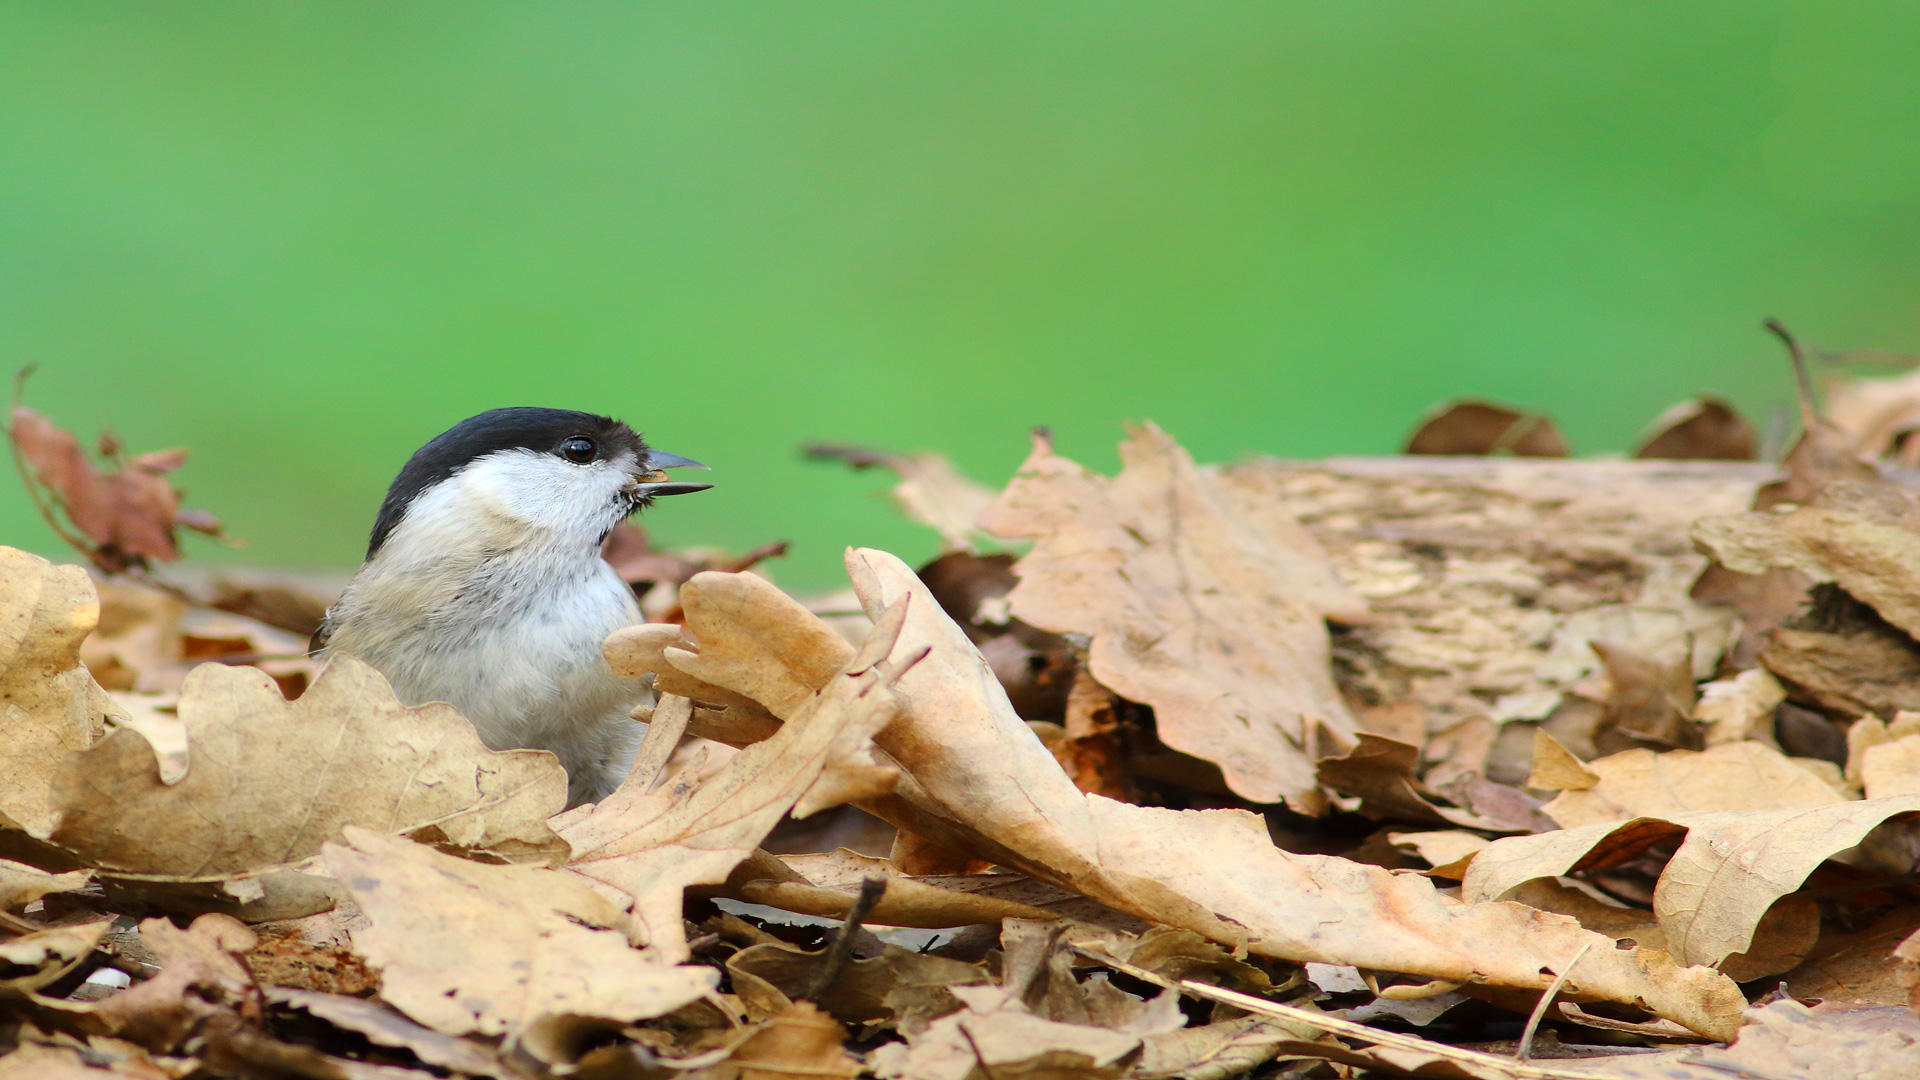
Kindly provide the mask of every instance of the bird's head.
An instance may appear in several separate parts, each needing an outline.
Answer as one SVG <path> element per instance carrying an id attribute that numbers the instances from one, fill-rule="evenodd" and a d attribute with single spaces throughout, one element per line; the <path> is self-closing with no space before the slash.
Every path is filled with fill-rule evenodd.
<path id="1" fill-rule="evenodd" d="M 711 484 L 671 481 L 663 469 L 706 467 L 688 458 L 651 448 L 631 426 L 609 417 L 570 410 L 520 407 L 490 410 L 458 423 L 417 450 L 390 486 L 372 532 L 367 556 L 370 561 L 398 534 L 409 545 L 435 543 L 452 530 L 472 531 L 478 522 L 497 525 L 500 537 L 521 536 L 544 543 L 597 545 L 618 522 L 659 497 L 706 490 Z"/>

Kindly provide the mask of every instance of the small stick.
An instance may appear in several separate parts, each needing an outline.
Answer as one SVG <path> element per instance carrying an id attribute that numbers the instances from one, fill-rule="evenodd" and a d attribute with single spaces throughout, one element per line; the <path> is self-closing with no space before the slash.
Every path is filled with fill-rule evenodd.
<path id="1" fill-rule="evenodd" d="M 1764 324 L 1765 328 L 1781 340 L 1787 349 L 1796 377 L 1803 427 L 1811 431 L 1820 421 L 1815 404 L 1815 394 L 1804 352 L 1794 335 L 1778 319 L 1768 319 Z"/>
<path id="2" fill-rule="evenodd" d="M 1549 986 L 1536 1005 L 1525 1026 L 1516 1051 L 1516 1057 L 1523 1061 L 1530 1059 L 1533 1040 L 1539 1025 L 1554 999 L 1577 965 L 1593 946 L 1595 942 L 1589 941 L 1580 949 Z"/>
<path id="3" fill-rule="evenodd" d="M 1174 982 L 1155 973 L 1072 944 L 1073 951 L 1106 966 L 1151 983 L 1205 999 L 1226 1003 L 1248 1012 L 1269 1016 L 1381 1046 L 1418 1052 L 1472 1066 L 1490 1075 L 1507 1076 L 1529 1080 L 1592 1080 L 1593 1074 L 1530 1065 L 1506 1058 L 1376 1028 L 1309 1010 L 1271 1002 L 1254 996 L 1192 980 Z"/>
<path id="4" fill-rule="evenodd" d="M 809 992 L 808 999 L 817 1001 L 835 982 L 851 956 L 853 936 L 884 894 L 887 883 L 885 877 L 865 877 L 862 882 L 860 891 L 848 914 L 844 925 L 827 952 L 825 965 Z"/>

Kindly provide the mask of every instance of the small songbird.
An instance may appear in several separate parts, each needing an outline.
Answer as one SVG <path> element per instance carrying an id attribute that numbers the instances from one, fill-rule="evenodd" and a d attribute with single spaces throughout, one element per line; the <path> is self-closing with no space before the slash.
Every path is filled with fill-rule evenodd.
<path id="1" fill-rule="evenodd" d="M 407 705 L 442 700 L 459 708 L 493 749 L 532 748 L 554 752 L 569 776 L 569 806 L 600 799 L 622 780 L 645 729 L 628 715 L 649 693 L 643 681 L 616 676 L 602 656 L 601 643 L 612 631 L 643 621 L 630 586 L 600 557 L 601 543 L 617 524 L 658 497 L 704 490 L 711 484 L 670 481 L 661 469 L 706 467 L 689 459 L 650 448 L 630 426 L 602 415 L 548 408 L 501 408 L 460 421 L 415 452 L 390 486 L 373 527 L 366 559 L 313 638 L 313 655 L 352 654 L 380 671 Z"/>

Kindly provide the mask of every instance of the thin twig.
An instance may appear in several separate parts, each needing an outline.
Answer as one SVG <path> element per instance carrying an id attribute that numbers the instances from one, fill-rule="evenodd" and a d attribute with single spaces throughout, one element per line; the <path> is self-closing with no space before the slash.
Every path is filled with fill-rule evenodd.
<path id="1" fill-rule="evenodd" d="M 1590 940 L 1579 950 L 1548 987 L 1531 1013 L 1525 1026 L 1516 1051 L 1516 1057 L 1523 1061 L 1530 1059 L 1533 1040 L 1539 1025 L 1554 999 L 1577 965 L 1595 944 Z"/>
<path id="2" fill-rule="evenodd" d="M 1248 1012 L 1269 1016 L 1385 1047 L 1416 1052 L 1471 1065 L 1496 1075 L 1502 1074 L 1524 1080 L 1592 1080 L 1592 1073 L 1547 1068 L 1376 1028 L 1305 1009 L 1285 1005 L 1193 980 L 1173 981 L 1155 973 L 1072 944 L 1070 948 L 1091 960 L 1142 980 L 1200 998 L 1225 1003 Z"/>
<path id="3" fill-rule="evenodd" d="M 850 957 L 854 935 L 885 893 L 887 882 L 884 877 L 865 877 L 862 882 L 860 891 L 848 914 L 844 925 L 826 953 L 825 964 L 807 996 L 809 1000 L 817 1001 L 835 983 Z"/>
<path id="4" fill-rule="evenodd" d="M 1815 394 L 1804 352 L 1794 335 L 1777 319 L 1768 319 L 1764 324 L 1765 328 L 1781 340 L 1786 348 L 1795 373 L 1803 426 L 1809 431 L 1819 424 L 1820 418 L 1815 403 Z"/>

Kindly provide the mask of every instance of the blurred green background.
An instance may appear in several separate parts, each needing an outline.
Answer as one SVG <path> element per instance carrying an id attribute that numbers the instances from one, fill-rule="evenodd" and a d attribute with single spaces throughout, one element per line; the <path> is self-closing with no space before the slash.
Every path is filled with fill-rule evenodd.
<path id="1" fill-rule="evenodd" d="M 1122 419 L 1152 417 L 1201 457 L 1388 452 L 1437 399 L 1481 394 L 1553 413 L 1580 452 L 1621 451 L 1663 406 L 1706 388 L 1762 417 L 1790 393 L 1785 367 L 1758 322 L 1776 315 L 1822 345 L 1920 348 L 1920 8 L 1907 4 L 1726 2 L 790 3 L 278 2 L 167 4 L 0 1 L 0 364 L 40 363 L 29 402 L 87 436 L 108 423 L 136 449 L 192 446 L 182 484 L 249 544 L 236 552 L 189 540 L 194 557 L 311 568 L 353 566 L 385 484 L 412 449 L 459 418 L 499 404 L 540 404 L 613 412 L 662 446 L 712 463 L 715 491 L 662 504 L 647 524 L 669 543 L 797 542 L 783 581 L 830 586 L 849 542 L 926 556 L 934 544 L 874 496 L 883 479 L 798 461 L 796 444 L 821 438 L 946 451 L 981 480 L 1002 481 L 1023 457 L 1030 425 L 1051 424 L 1065 453 L 1110 470 Z M 51 553 L 54 542 L 11 482 L 0 483 L 0 540 Z"/>

